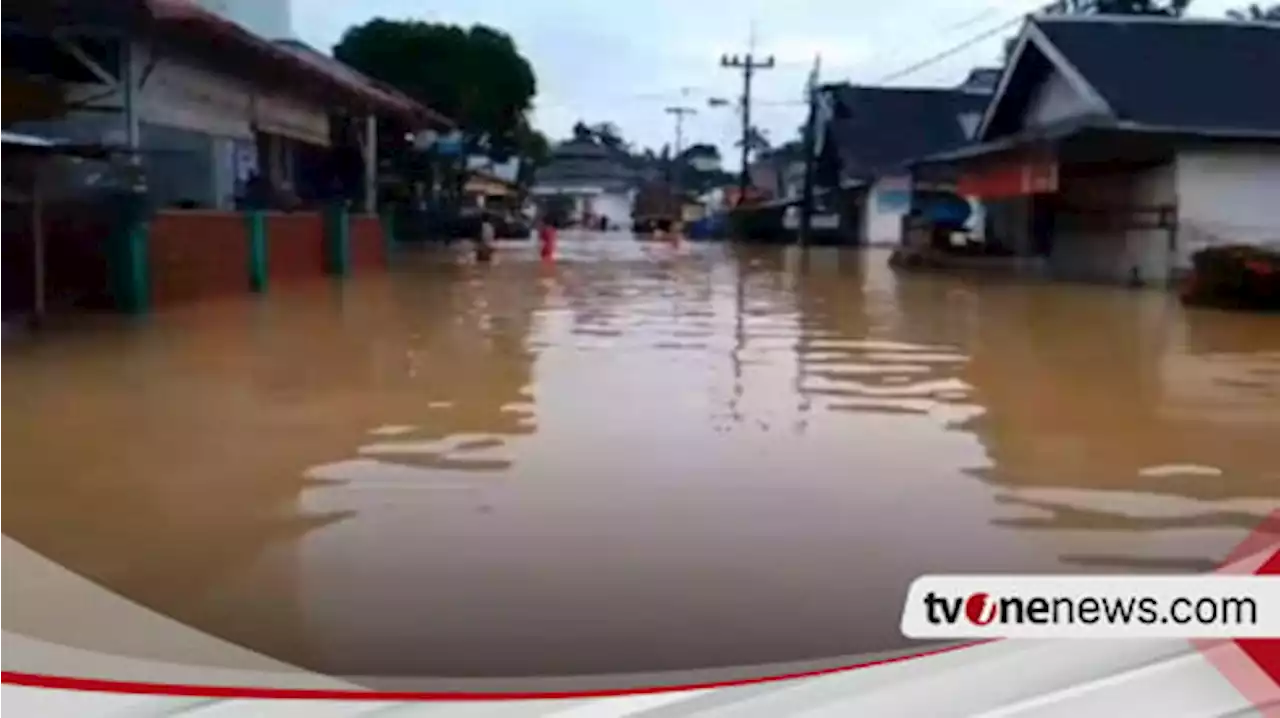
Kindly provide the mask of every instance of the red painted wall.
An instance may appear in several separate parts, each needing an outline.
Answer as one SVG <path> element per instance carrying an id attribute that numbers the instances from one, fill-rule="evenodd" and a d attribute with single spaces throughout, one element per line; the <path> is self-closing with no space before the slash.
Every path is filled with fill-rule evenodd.
<path id="1" fill-rule="evenodd" d="M 316 278 L 325 275 L 324 234 L 325 229 L 323 215 L 317 212 L 302 212 L 298 213 L 268 213 L 266 217 L 266 228 L 268 252 L 268 283 Z"/>
<path id="2" fill-rule="evenodd" d="M 1006 158 L 978 161 L 963 169 L 958 184 L 958 191 L 960 195 L 993 199 L 997 198 L 1056 192 L 1058 188 L 1058 167 L 1055 158 L 1034 153 L 1024 153 Z"/>
<path id="3" fill-rule="evenodd" d="M 384 268 L 386 264 L 385 249 L 381 224 L 377 216 L 354 214 L 350 216 L 351 267 L 353 271 L 369 268 Z"/>
<path id="4" fill-rule="evenodd" d="M 152 302 L 156 307 L 248 291 L 248 234 L 244 216 L 238 213 L 194 210 L 190 211 L 161 211 L 153 219 L 150 226 L 148 249 L 149 253 Z"/>

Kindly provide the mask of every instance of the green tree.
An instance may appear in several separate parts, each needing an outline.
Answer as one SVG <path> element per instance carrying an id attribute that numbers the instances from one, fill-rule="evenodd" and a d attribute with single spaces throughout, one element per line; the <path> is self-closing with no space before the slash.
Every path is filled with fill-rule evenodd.
<path id="1" fill-rule="evenodd" d="M 550 157 L 550 144 L 546 136 L 541 132 L 525 123 L 517 132 L 518 142 L 517 152 L 521 160 L 518 179 L 520 185 L 527 187 L 531 184 L 537 169 L 546 164 Z"/>
<path id="2" fill-rule="evenodd" d="M 1060 0 L 1046 8 L 1046 12 L 1050 14 L 1083 15 L 1087 14 L 1108 15 L 1161 15 L 1179 17 L 1183 15 L 1192 0 Z"/>
<path id="3" fill-rule="evenodd" d="M 620 131 L 616 124 L 612 122 L 602 122 L 594 125 L 590 128 L 593 135 L 601 145 L 611 150 L 618 152 L 628 152 L 628 148 L 627 144 L 623 139 Z"/>
<path id="4" fill-rule="evenodd" d="M 1280 4 L 1275 4 L 1265 8 L 1261 5 L 1254 3 L 1244 8 L 1231 10 L 1227 11 L 1227 16 L 1233 20 L 1258 22 L 1259 21 L 1275 21 L 1280 22 Z"/>
<path id="5" fill-rule="evenodd" d="M 517 151 L 536 89 L 535 73 L 507 33 L 482 25 L 468 27 L 412 21 L 394 21 L 378 18 L 347 30 L 334 50 L 335 58 L 397 89 L 458 121 L 468 152 L 481 152 L 501 161 Z"/>

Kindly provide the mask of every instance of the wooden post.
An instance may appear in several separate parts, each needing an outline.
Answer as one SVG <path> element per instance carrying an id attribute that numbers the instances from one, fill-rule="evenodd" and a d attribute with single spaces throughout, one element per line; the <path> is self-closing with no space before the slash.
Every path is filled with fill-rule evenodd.
<path id="1" fill-rule="evenodd" d="M 33 244 L 33 268 L 34 272 L 33 291 L 33 319 L 37 324 L 43 320 L 46 312 L 46 271 L 42 200 L 42 168 L 37 164 L 33 171 L 31 195 L 31 233 Z"/>
<path id="2" fill-rule="evenodd" d="M 378 188 L 377 173 L 377 117 L 371 114 L 365 117 L 364 164 L 364 213 L 375 217 L 377 210 L 377 192 Z"/>
<path id="3" fill-rule="evenodd" d="M 255 292 L 265 292 L 268 285 L 268 253 L 265 216 L 263 211 L 258 209 L 251 209 L 246 214 L 246 218 L 249 247 L 249 262 L 248 269 L 250 289 Z"/>

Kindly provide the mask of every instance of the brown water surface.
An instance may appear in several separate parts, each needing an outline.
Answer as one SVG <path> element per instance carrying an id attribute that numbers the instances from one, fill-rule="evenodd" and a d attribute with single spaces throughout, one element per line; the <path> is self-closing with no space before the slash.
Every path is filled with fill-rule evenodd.
<path id="1" fill-rule="evenodd" d="M 542 266 L 529 245 L 505 246 L 493 267 L 462 266 L 441 253 L 416 253 L 388 275 L 273 289 L 268 297 L 236 299 L 164 312 L 143 320 L 103 320 L 4 346 L 3 457 L 6 534 L 122 594 L 210 632 L 310 667 L 347 674 L 526 675 L 671 669 L 827 657 L 903 646 L 897 627 L 906 585 L 920 573 L 990 571 L 1198 571 L 1210 568 L 1280 501 L 1280 319 L 1184 309 L 1163 293 L 893 274 L 879 251 L 691 246 L 680 254 L 618 234 L 566 238 L 560 263 Z"/>

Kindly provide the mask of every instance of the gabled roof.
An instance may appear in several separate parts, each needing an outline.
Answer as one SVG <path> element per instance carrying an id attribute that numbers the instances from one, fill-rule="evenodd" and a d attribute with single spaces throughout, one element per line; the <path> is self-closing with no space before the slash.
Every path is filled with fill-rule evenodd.
<path id="1" fill-rule="evenodd" d="M 1280 75 L 1280 23 L 1193 20 L 1143 16 L 1049 16 L 1031 18 L 1025 26 L 980 129 L 979 139 L 990 140 L 1014 131 L 1009 120 L 1025 108 L 1031 89 L 1050 69 L 1059 71 L 1091 105 L 1096 116 L 1108 118 L 1114 126 L 1125 129 L 1228 136 L 1280 137 L 1280 93 L 1270 86 Z"/>
<path id="2" fill-rule="evenodd" d="M 547 163 L 536 171 L 534 184 L 557 184 L 576 183 L 598 185 L 611 189 L 623 190 L 634 186 L 639 180 L 638 173 L 625 162 L 625 156 L 587 139 L 575 139 L 560 143 L 554 148 Z"/>
<path id="3" fill-rule="evenodd" d="M 867 178 L 899 170 L 911 159 L 957 147 L 968 141 L 969 135 L 961 118 L 967 115 L 976 117 L 987 104 L 988 96 L 954 89 L 869 87 L 838 85 L 826 88 L 834 100 L 833 114 L 828 130 L 843 165 L 842 175 L 847 178 Z"/>

